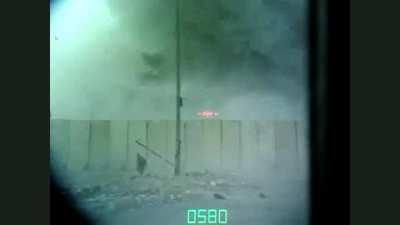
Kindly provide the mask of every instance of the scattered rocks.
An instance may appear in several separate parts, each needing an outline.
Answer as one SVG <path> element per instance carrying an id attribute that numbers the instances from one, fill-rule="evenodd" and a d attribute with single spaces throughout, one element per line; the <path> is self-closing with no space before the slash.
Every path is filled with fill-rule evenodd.
<path id="1" fill-rule="evenodd" d="M 170 194 L 169 197 L 170 200 L 173 201 L 179 201 L 183 200 L 183 196 L 179 194 Z"/>
<path id="2" fill-rule="evenodd" d="M 227 198 L 221 194 L 215 193 L 213 194 L 214 198 L 223 200 Z"/>
<path id="3" fill-rule="evenodd" d="M 252 197 L 264 199 L 270 198 L 266 194 L 261 192 L 259 187 L 252 187 L 250 182 L 244 182 L 243 178 L 236 175 L 220 175 L 204 171 L 206 172 L 198 172 L 188 173 L 182 177 L 167 177 L 151 175 L 147 175 L 139 176 L 135 174 L 131 174 L 120 180 L 114 180 L 108 184 L 87 186 L 85 187 L 80 186 L 74 187 L 73 193 L 79 200 L 83 202 L 83 207 L 100 209 L 99 213 L 105 213 L 100 210 L 114 211 L 120 209 L 136 209 L 152 205 L 164 204 L 201 198 L 213 196 L 212 198 L 220 200 L 235 200 L 239 194 L 242 197 Z"/>
<path id="4" fill-rule="evenodd" d="M 268 198 L 264 193 L 260 192 L 259 195 L 259 197 L 264 199 Z"/>

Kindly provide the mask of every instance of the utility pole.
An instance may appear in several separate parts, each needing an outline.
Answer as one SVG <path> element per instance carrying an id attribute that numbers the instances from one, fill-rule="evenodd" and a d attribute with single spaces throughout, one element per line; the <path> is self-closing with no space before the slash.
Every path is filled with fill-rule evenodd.
<path id="1" fill-rule="evenodd" d="M 182 101 L 181 94 L 180 71 L 180 0 L 176 0 L 176 83 L 176 137 L 176 146 L 175 161 L 175 165 L 174 172 L 175 176 L 179 176 L 180 174 L 181 160 L 181 113 Z"/>

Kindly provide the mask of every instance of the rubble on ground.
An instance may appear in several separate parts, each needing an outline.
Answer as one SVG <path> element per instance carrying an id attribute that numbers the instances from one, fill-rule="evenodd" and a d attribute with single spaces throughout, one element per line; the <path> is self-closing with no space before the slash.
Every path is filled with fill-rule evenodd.
<path id="1" fill-rule="evenodd" d="M 193 198 L 199 198 L 206 197 L 222 200 L 230 199 L 234 190 L 246 190 L 257 198 L 267 198 L 266 195 L 258 191 L 258 187 L 245 182 L 242 177 L 231 175 L 218 175 L 205 171 L 203 172 L 197 172 L 187 173 L 183 176 L 179 177 L 168 177 L 145 175 L 141 176 L 133 175 L 124 180 L 114 181 L 112 183 L 92 185 L 83 187 L 75 186 L 71 187 L 71 193 L 79 202 L 82 207 L 92 212 L 96 211 L 100 214 L 105 211 L 109 212 L 119 209 L 127 209 L 134 210 L 146 206 L 184 201 Z"/>

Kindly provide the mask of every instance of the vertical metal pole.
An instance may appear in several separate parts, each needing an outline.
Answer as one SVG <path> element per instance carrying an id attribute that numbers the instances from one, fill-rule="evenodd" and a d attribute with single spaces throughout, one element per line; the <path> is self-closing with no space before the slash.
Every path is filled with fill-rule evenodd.
<path id="1" fill-rule="evenodd" d="M 176 82 L 177 80 L 176 87 L 176 143 L 175 164 L 175 168 L 174 172 L 175 176 L 179 176 L 180 175 L 181 153 L 181 129 L 180 131 L 181 125 L 181 111 L 182 101 L 181 97 L 180 76 L 180 0 L 176 0 Z"/>

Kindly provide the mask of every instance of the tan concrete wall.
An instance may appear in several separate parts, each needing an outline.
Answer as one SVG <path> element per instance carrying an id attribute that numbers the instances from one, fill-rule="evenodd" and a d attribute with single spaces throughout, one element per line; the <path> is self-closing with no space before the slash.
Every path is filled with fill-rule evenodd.
<path id="1" fill-rule="evenodd" d="M 128 136 L 129 122 L 124 120 L 119 121 L 111 121 L 110 128 L 110 169 L 118 171 L 119 170 L 124 170 L 127 163 L 129 146 L 128 140 Z"/>
<path id="2" fill-rule="evenodd" d="M 90 122 L 86 121 L 72 120 L 70 123 L 70 130 L 69 137 L 70 135 L 69 149 L 68 168 L 72 170 L 80 170 L 85 169 L 88 165 L 87 166 L 89 155 L 89 130 Z"/>
<path id="3" fill-rule="evenodd" d="M 206 163 L 206 169 L 213 172 L 219 172 L 222 167 L 221 157 L 222 159 L 222 140 L 221 136 L 222 130 L 221 131 L 222 125 L 222 120 L 202 120 L 203 126 L 203 138 L 204 151 L 205 155 L 203 156 Z"/>
<path id="4" fill-rule="evenodd" d="M 191 121 L 182 121 L 182 172 L 202 171 L 206 170 L 221 173 L 252 173 L 257 170 L 261 172 L 275 170 L 285 172 L 306 173 L 308 160 L 306 128 L 303 123 L 292 121 L 250 121 L 195 120 Z M 74 170 L 117 171 L 136 172 L 138 153 L 148 160 L 145 174 L 172 175 L 174 168 L 146 151 L 136 141 L 143 143 L 166 159 L 173 163 L 176 148 L 175 129 L 175 121 L 128 121 L 124 120 L 116 121 L 103 121 L 51 120 L 51 161 L 59 167 Z"/>
<path id="5" fill-rule="evenodd" d="M 66 169 L 69 156 L 70 142 L 70 121 L 66 120 L 51 120 L 50 127 L 50 137 L 51 135 L 50 144 L 50 155 L 51 163 L 61 169 Z"/>

